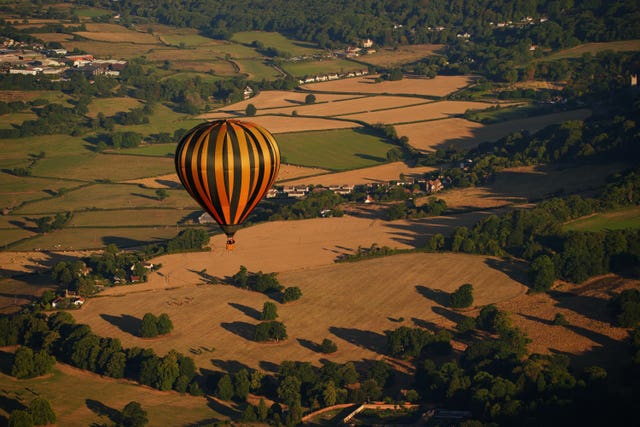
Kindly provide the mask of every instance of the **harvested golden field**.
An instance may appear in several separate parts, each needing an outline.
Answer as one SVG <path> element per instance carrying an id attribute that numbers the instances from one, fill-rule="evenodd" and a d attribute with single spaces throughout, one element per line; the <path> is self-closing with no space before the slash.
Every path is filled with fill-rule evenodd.
<path id="1" fill-rule="evenodd" d="M 270 132 L 274 134 L 292 132 L 310 131 L 315 130 L 343 129 L 359 127 L 359 124 L 347 121 L 318 118 L 297 117 L 291 116 L 261 115 L 250 117 L 243 116 L 241 117 L 236 116 L 235 118 L 255 123 L 269 129 Z M 223 118 L 233 118 L 228 116 L 222 118 L 219 113 L 208 113 L 198 116 L 198 118 L 213 120 Z"/>
<path id="2" fill-rule="evenodd" d="M 470 109 L 486 109 L 494 104 L 483 102 L 455 101 L 439 101 L 419 105 L 358 114 L 344 115 L 340 117 L 356 120 L 361 120 L 370 123 L 376 123 L 395 124 L 438 119 L 464 114 L 464 112 Z"/>
<path id="3" fill-rule="evenodd" d="M 269 300 L 265 295 L 224 285 L 189 285 L 171 289 L 175 272 L 169 273 L 168 286 L 162 283 L 155 290 L 116 297 L 104 296 L 92 299 L 81 310 L 72 312 L 78 322 L 89 324 L 98 335 L 118 337 L 125 346 L 148 346 L 162 354 L 173 348 L 188 354 L 190 348 L 215 347 L 214 353 L 205 352 L 194 357 L 200 368 L 219 369 L 215 361 L 236 361 L 254 368 L 263 368 L 272 363 L 279 364 L 285 360 L 307 360 L 316 364 L 327 356 L 310 350 L 310 343 L 319 343 L 328 336 L 338 344 L 338 352 L 330 359 L 340 362 L 379 358 L 385 342 L 384 331 L 404 324 L 409 326 L 438 320 L 447 309 L 440 307 L 444 293 L 448 294 L 464 283 L 473 283 L 475 302 L 480 305 L 507 300 L 523 293 L 526 287 L 497 269 L 505 261 L 481 256 L 450 254 L 408 254 L 354 263 L 339 264 L 281 273 L 278 277 L 284 286 L 299 286 L 304 296 L 299 301 L 278 306 L 279 319 L 286 325 L 289 338 L 282 343 L 260 344 L 249 339 L 263 303 Z M 152 340 L 140 339 L 132 333 L 146 312 L 159 313 L 165 312 L 172 318 L 175 328 L 172 335 Z M 213 260 L 206 265 L 208 274 L 223 276 L 229 265 L 237 263 L 233 254 L 209 255 Z M 176 255 L 178 262 L 188 262 L 181 270 L 194 268 L 193 262 Z M 389 320 L 403 317 L 406 321 L 396 322 Z M 246 263 L 249 270 L 255 270 L 251 263 Z M 157 260 L 166 263 L 167 256 Z"/>
<path id="4" fill-rule="evenodd" d="M 446 45 L 438 44 L 416 44 L 414 45 L 402 45 L 395 48 L 382 48 L 376 49 L 376 53 L 364 55 L 359 57 L 359 61 L 369 64 L 386 67 L 392 67 L 415 62 L 426 57 L 436 55 Z"/>
<path id="5" fill-rule="evenodd" d="M 610 174 L 623 170 L 630 165 L 619 162 L 617 163 L 562 168 L 555 166 L 526 166 L 506 169 L 497 174 L 494 182 L 488 186 L 455 189 L 438 194 L 437 197 L 446 201 L 448 207 L 454 209 L 490 209 L 514 203 L 523 203 L 561 192 L 568 194 L 588 191 L 603 185 Z"/>
<path id="6" fill-rule="evenodd" d="M 368 96 L 355 99 L 341 100 L 331 102 L 302 105 L 296 107 L 280 108 L 272 111 L 275 113 L 291 114 L 296 110 L 300 115 L 334 117 L 360 113 L 366 113 L 378 111 L 384 111 L 384 113 L 393 114 L 391 110 L 394 110 L 399 108 L 426 104 L 433 102 L 418 98 L 389 96 L 379 95 L 381 96 Z"/>
<path id="7" fill-rule="evenodd" d="M 437 76 L 433 79 L 411 78 L 407 78 L 397 81 L 387 81 L 380 83 L 375 83 L 376 76 L 365 76 L 325 82 L 315 83 L 303 85 L 302 87 L 308 90 L 314 91 L 337 92 L 381 94 L 400 94 L 434 96 L 438 97 L 445 96 L 470 84 L 476 81 L 478 77 L 472 76 Z"/>
<path id="8" fill-rule="evenodd" d="M 287 181 L 286 185 L 322 185 L 324 186 L 349 184 L 353 185 L 380 182 L 386 182 L 392 180 L 398 180 L 401 173 L 408 177 L 422 177 L 424 174 L 436 170 L 432 167 L 418 167 L 412 168 L 401 162 L 394 162 L 376 166 L 343 172 L 325 174 L 300 178 L 291 181 Z M 281 179 L 279 174 L 279 181 L 286 178 Z"/>
<path id="9" fill-rule="evenodd" d="M 627 329 L 613 326 L 614 319 L 609 308 L 608 302 L 613 294 L 628 288 L 638 288 L 640 281 L 611 275 L 595 277 L 580 285 L 559 282 L 549 293 L 520 296 L 497 305 L 511 314 L 515 325 L 523 329 L 532 340 L 528 346 L 529 352 L 544 353 L 570 353 L 578 356 L 573 362 L 581 369 L 595 364 L 609 368 L 619 363 L 618 354 L 628 351 L 624 340 L 628 337 Z M 553 325 L 553 319 L 557 313 L 563 314 L 568 322 L 567 326 Z"/>
<path id="10" fill-rule="evenodd" d="M 521 119 L 517 119 L 494 124 L 486 125 L 461 118 L 454 118 L 442 120 L 414 123 L 395 126 L 398 136 L 408 136 L 410 145 L 421 151 L 432 151 L 454 147 L 460 150 L 472 148 L 485 141 L 494 141 L 514 132 L 525 130 L 534 133 L 549 125 L 571 120 L 583 120 L 591 115 L 589 108 L 569 111 Z"/>
<path id="11" fill-rule="evenodd" d="M 240 112 L 244 114 L 247 104 L 253 104 L 258 110 L 279 108 L 286 107 L 306 107 L 305 98 L 310 94 L 306 92 L 280 91 L 275 90 L 273 91 L 262 91 L 257 95 L 249 99 L 220 108 L 215 112 L 232 112 L 236 113 Z M 316 104 L 325 103 L 332 105 L 336 101 L 358 98 L 358 95 L 322 94 L 324 93 L 314 94 L 316 98 Z M 300 108 L 300 112 L 305 111 Z"/>

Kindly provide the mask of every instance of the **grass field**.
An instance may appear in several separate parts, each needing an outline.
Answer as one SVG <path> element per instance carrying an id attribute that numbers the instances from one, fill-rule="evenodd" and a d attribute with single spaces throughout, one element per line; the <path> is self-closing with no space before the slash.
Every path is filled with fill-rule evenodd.
<path id="1" fill-rule="evenodd" d="M 329 60 L 310 61 L 292 62 L 285 62 L 282 64 L 282 68 L 292 75 L 299 78 L 306 76 L 312 76 L 317 74 L 340 73 L 352 71 L 361 70 L 365 67 L 361 64 L 351 61 L 343 59 L 333 59 Z"/>
<path id="2" fill-rule="evenodd" d="M 94 118 L 98 116 L 98 113 L 102 113 L 108 117 L 113 115 L 118 112 L 127 112 L 132 109 L 141 107 L 145 105 L 135 98 L 125 97 L 116 97 L 114 98 L 96 98 L 89 104 L 87 116 Z"/>
<path id="3" fill-rule="evenodd" d="M 69 96 L 59 91 L 31 90 L 4 90 L 0 92 L 0 101 L 8 102 L 15 101 L 21 101 L 25 102 L 37 99 L 44 99 L 52 103 L 62 104 L 66 106 L 71 106 L 69 102 Z"/>
<path id="4" fill-rule="evenodd" d="M 112 15 L 113 13 L 112 11 L 93 7 L 76 7 L 74 11 L 75 15 L 81 18 L 91 18 L 95 17 L 108 15 Z"/>
<path id="5" fill-rule="evenodd" d="M 140 386 L 127 381 L 108 378 L 82 371 L 63 364 L 56 364 L 52 375 L 21 381 L 0 372 L 0 381 L 3 385 L 0 394 L 0 399 L 5 403 L 0 410 L 0 415 L 8 416 L 8 408 L 26 406 L 36 397 L 44 397 L 50 402 L 56 414 L 56 425 L 73 427 L 80 426 L 113 424 L 117 419 L 115 414 L 122 410 L 125 405 L 132 401 L 139 402 L 148 415 L 150 425 L 199 425 L 217 420 L 222 420 L 226 417 L 214 411 L 209 401 L 204 397 L 195 397 L 174 392 L 163 392 Z"/>
<path id="6" fill-rule="evenodd" d="M 307 42 L 303 42 L 289 39 L 277 32 L 248 31 L 246 32 L 240 32 L 236 33 L 232 36 L 231 40 L 238 43 L 247 44 L 251 44 L 255 41 L 259 41 L 267 48 L 271 47 L 290 54 L 293 56 L 314 54 L 322 51 L 315 44 Z"/>
<path id="7" fill-rule="evenodd" d="M 139 154 L 148 156 L 169 157 L 173 157 L 176 149 L 176 143 L 163 143 L 161 144 L 152 144 L 142 145 L 138 147 L 134 148 L 126 149 L 121 149 L 119 153 L 126 154 Z"/>
<path id="8" fill-rule="evenodd" d="M 268 65 L 261 59 L 241 59 L 237 61 L 241 73 L 247 74 L 250 79 L 255 80 L 273 80 L 277 78 L 281 78 L 282 74 L 272 67 Z"/>
<path id="9" fill-rule="evenodd" d="M 174 226 L 180 221 L 187 217 L 193 217 L 194 213 L 200 214 L 201 209 L 192 210 L 171 208 L 169 209 L 143 209 L 133 210 L 121 209 L 114 211 L 94 211 L 76 212 L 68 225 L 70 227 L 89 227 L 114 226 L 114 214 L 118 217 L 117 226 L 163 226 L 170 225 Z"/>
<path id="10" fill-rule="evenodd" d="M 598 43 L 586 43 L 567 49 L 556 52 L 539 60 L 541 61 L 577 58 L 586 53 L 594 54 L 599 52 L 608 50 L 619 51 L 640 51 L 640 40 L 626 40 L 622 41 L 618 41 Z"/>
<path id="11" fill-rule="evenodd" d="M 356 130 L 336 130 L 332 131 L 310 132 L 291 134 L 278 134 L 278 142 L 285 162 L 290 164 L 334 170 L 344 170 L 370 166 L 386 162 L 386 153 L 393 147 L 378 137 L 366 134 Z"/>
<path id="12" fill-rule="evenodd" d="M 196 119 L 191 116 L 181 113 L 177 113 L 165 106 L 159 104 L 154 106 L 154 113 L 149 116 L 149 123 L 145 124 L 124 126 L 120 125 L 114 126 L 118 130 L 124 130 L 136 132 L 146 135 L 154 134 L 162 132 L 167 132 L 171 134 L 176 130 L 180 128 L 190 129 L 194 126 L 202 122 L 202 120 Z"/>
<path id="13" fill-rule="evenodd" d="M 580 231 L 591 231 L 595 232 L 609 230 L 632 229 L 640 228 L 640 206 L 634 206 L 605 213 L 599 213 L 576 219 L 569 222 L 564 225 L 565 230 Z"/>
<path id="14" fill-rule="evenodd" d="M 18 214 L 30 214 L 86 210 L 87 209 L 118 209 L 151 208 L 163 207 L 193 209 L 197 206 L 184 190 L 169 190 L 169 197 L 162 201 L 157 200 L 154 189 L 139 188 L 139 186 L 128 184 L 96 184 L 66 193 L 62 196 L 27 204 L 14 212 Z M 123 218 L 114 217 L 116 223 Z"/>
<path id="15" fill-rule="evenodd" d="M 109 244 L 113 243 L 122 248 L 141 246 L 146 244 L 164 241 L 176 236 L 181 229 L 174 225 L 129 227 L 121 226 L 119 221 L 113 221 L 119 217 L 119 212 L 111 212 L 113 225 L 105 227 L 81 228 L 69 227 L 38 236 L 11 246 L 11 250 L 20 251 L 43 250 L 70 250 L 99 249 Z"/>
<path id="16" fill-rule="evenodd" d="M 13 129 L 19 127 L 24 121 L 29 120 L 33 120 L 37 119 L 37 115 L 29 110 L 25 110 L 24 112 L 11 113 L 0 115 L 0 129 Z"/>
<path id="17" fill-rule="evenodd" d="M 357 60 L 376 66 L 389 67 L 398 66 L 404 64 L 416 62 L 426 57 L 435 55 L 446 46 L 445 45 L 435 44 L 416 44 L 412 45 L 402 45 L 392 48 L 378 48 L 375 53 L 361 56 Z"/>

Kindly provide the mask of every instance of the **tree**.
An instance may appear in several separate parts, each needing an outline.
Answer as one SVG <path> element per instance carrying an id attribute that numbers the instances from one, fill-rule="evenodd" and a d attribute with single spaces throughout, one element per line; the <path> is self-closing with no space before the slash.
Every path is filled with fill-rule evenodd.
<path id="1" fill-rule="evenodd" d="M 326 354 L 333 353 L 337 351 L 337 345 L 331 340 L 327 338 L 324 338 L 320 346 L 320 350 L 321 352 Z"/>
<path id="2" fill-rule="evenodd" d="M 245 110 L 245 114 L 246 116 L 251 117 L 255 116 L 257 112 L 257 109 L 252 103 L 248 104 Z"/>
<path id="3" fill-rule="evenodd" d="M 450 295 L 450 306 L 453 308 L 463 308 L 470 307 L 473 303 L 473 286 L 470 284 L 463 284 L 455 291 Z"/>
<path id="4" fill-rule="evenodd" d="M 22 410 L 13 410 L 9 418 L 8 425 L 10 427 L 32 427 L 34 424 L 33 419 L 30 413 L 26 411 Z"/>
<path id="5" fill-rule="evenodd" d="M 216 395 L 221 399 L 226 401 L 231 400 L 234 394 L 234 388 L 231 379 L 230 375 L 224 374 L 218 382 L 216 390 Z"/>
<path id="6" fill-rule="evenodd" d="M 250 380 L 248 371 L 245 369 L 241 369 L 235 374 L 233 379 L 234 385 L 235 396 L 242 401 L 246 400 L 249 393 L 250 387 Z"/>
<path id="7" fill-rule="evenodd" d="M 29 405 L 28 410 L 32 417 L 35 425 L 43 425 L 54 424 L 56 420 L 56 416 L 48 400 L 40 397 L 33 399 Z"/>
<path id="8" fill-rule="evenodd" d="M 159 335 L 164 335 L 170 333 L 173 329 L 173 325 L 171 320 L 168 315 L 169 314 L 163 313 L 158 317 L 157 322 L 157 330 Z"/>
<path id="9" fill-rule="evenodd" d="M 160 188 L 155 191 L 156 196 L 159 201 L 163 201 L 165 199 L 169 196 L 169 194 L 167 190 L 163 188 Z"/>
<path id="10" fill-rule="evenodd" d="M 302 297 L 302 293 L 299 287 L 290 287 L 286 288 L 283 294 L 283 295 L 282 299 L 284 303 L 297 300 Z"/>
<path id="11" fill-rule="evenodd" d="M 28 378 L 34 376 L 34 357 L 32 349 L 26 346 L 22 346 L 17 349 L 14 356 L 14 362 L 11 371 L 12 376 L 20 379 L 24 378 Z"/>
<path id="12" fill-rule="evenodd" d="M 534 259 L 530 266 L 529 273 L 533 283 L 532 286 L 533 291 L 538 292 L 544 292 L 550 289 L 555 279 L 555 268 L 553 262 L 549 256 L 545 255 L 541 255 Z"/>
<path id="13" fill-rule="evenodd" d="M 121 420 L 120 425 L 124 427 L 142 427 L 148 423 L 147 413 L 137 401 L 131 401 L 123 408 L 121 416 Z"/>
<path id="14" fill-rule="evenodd" d="M 308 94 L 305 98 L 305 104 L 314 104 L 316 101 L 316 96 L 313 94 Z"/>
<path id="15" fill-rule="evenodd" d="M 263 309 L 261 315 L 261 320 L 274 320 L 278 317 L 276 304 L 272 302 L 265 302 L 263 305 Z"/>
<path id="16" fill-rule="evenodd" d="M 158 319 L 151 313 L 146 313 L 143 317 L 139 330 L 139 335 L 144 338 L 157 337 L 159 333 L 158 330 Z"/>
<path id="17" fill-rule="evenodd" d="M 267 321 L 263 322 L 256 326 L 254 337 L 255 341 L 261 342 L 266 341 L 270 341 L 274 340 L 277 341 L 282 340 L 287 338 L 286 327 L 282 322 L 276 321 Z"/>

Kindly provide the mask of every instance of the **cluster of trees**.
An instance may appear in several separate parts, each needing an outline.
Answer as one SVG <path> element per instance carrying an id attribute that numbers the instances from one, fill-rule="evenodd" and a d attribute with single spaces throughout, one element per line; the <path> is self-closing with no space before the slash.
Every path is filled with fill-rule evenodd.
<path id="1" fill-rule="evenodd" d="M 46 233 L 55 230 L 63 228 L 65 224 L 71 220 L 72 216 L 72 212 L 68 212 L 64 213 L 58 213 L 53 217 L 48 216 L 40 217 L 35 220 L 36 226 L 36 230 L 40 233 Z"/>
<path id="2" fill-rule="evenodd" d="M 277 342 L 283 340 L 287 338 L 286 326 L 282 322 L 273 320 L 264 321 L 256 325 L 254 333 L 254 340 L 258 342 L 273 341 Z"/>
<path id="3" fill-rule="evenodd" d="M 51 372 L 54 364 L 55 364 L 55 358 L 47 353 L 47 351 L 43 350 L 35 352 L 30 348 L 25 346 L 21 346 L 15 351 L 13 364 L 11 368 L 11 375 L 20 379 L 31 378 L 43 375 Z"/>
<path id="4" fill-rule="evenodd" d="M 170 333 L 173 329 L 173 324 L 168 314 L 164 313 L 157 317 L 151 313 L 145 313 L 141 322 L 138 333 L 142 338 L 151 338 L 156 337 L 159 335 L 165 335 Z"/>
<path id="5" fill-rule="evenodd" d="M 465 308 L 470 307 L 473 303 L 473 286 L 470 284 L 463 284 L 455 291 L 451 293 L 449 303 L 450 307 L 455 308 Z"/>
<path id="6" fill-rule="evenodd" d="M 345 213 L 338 206 L 346 200 L 340 195 L 328 190 L 322 191 L 311 191 L 304 199 L 298 200 L 291 204 L 274 203 L 270 205 L 266 204 L 261 209 L 268 209 L 262 213 L 258 212 L 257 218 L 266 217 L 271 221 L 314 218 L 321 217 L 323 212 L 331 211 L 331 216 L 339 217 Z"/>
<path id="7" fill-rule="evenodd" d="M 302 295 L 300 288 L 295 286 L 291 287 L 285 287 L 281 285 L 277 278 L 277 273 L 273 272 L 272 273 L 254 272 L 249 272 L 245 266 L 241 264 L 239 271 L 231 277 L 231 284 L 242 289 L 246 289 L 267 294 L 275 294 L 279 295 L 279 300 L 284 303 L 294 301 L 300 298 Z"/>
<path id="8" fill-rule="evenodd" d="M 426 202 L 419 206 L 417 206 L 414 199 L 410 199 L 403 203 L 395 203 L 389 206 L 386 211 L 387 218 L 390 220 L 405 218 L 421 218 L 429 216 L 438 216 L 443 214 L 446 210 L 447 206 L 445 201 L 431 196 Z"/>
<path id="9" fill-rule="evenodd" d="M 95 335 L 87 325 L 75 324 L 73 317 L 68 312 L 57 312 L 48 317 L 40 312 L 24 312 L 0 317 L 0 345 L 21 345 L 14 359 L 15 373 L 21 377 L 43 374 L 42 369 L 51 366 L 56 359 L 82 369 L 115 378 L 129 378 L 161 390 L 176 390 L 182 393 L 200 394 L 201 390 L 196 377 L 196 369 L 193 360 L 175 351 L 171 351 L 163 357 L 157 356 L 152 350 L 139 348 L 123 348 L 119 340 L 114 338 L 105 338 Z M 32 371 L 28 372 L 31 365 Z"/>
<path id="10" fill-rule="evenodd" d="M 28 408 L 22 409 L 16 409 L 11 411 L 8 422 L 8 425 L 12 427 L 30 427 L 36 425 L 50 425 L 56 423 L 56 415 L 50 403 L 47 399 L 41 397 L 37 397 L 29 403 Z"/>
<path id="11" fill-rule="evenodd" d="M 402 326 L 392 331 L 386 331 L 387 343 L 387 353 L 391 356 L 405 359 L 417 357 L 425 352 L 434 355 L 444 355 L 449 354 L 452 348 L 450 342 L 453 337 L 449 332 L 443 329 L 434 334 L 423 328 L 411 328 L 406 326 Z"/>
<path id="12" fill-rule="evenodd" d="M 613 313 L 619 326 L 627 328 L 640 328 L 640 290 L 636 289 L 626 289 L 612 298 L 611 303 Z"/>

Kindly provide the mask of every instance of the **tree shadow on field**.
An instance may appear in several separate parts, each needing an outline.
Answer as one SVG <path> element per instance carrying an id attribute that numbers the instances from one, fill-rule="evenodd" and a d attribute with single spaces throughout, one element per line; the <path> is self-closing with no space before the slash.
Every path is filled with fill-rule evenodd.
<path id="1" fill-rule="evenodd" d="M 255 325 L 245 322 L 236 321 L 228 323 L 225 322 L 221 323 L 221 326 L 228 331 L 233 333 L 247 340 L 252 341 L 255 335 Z"/>
<path id="2" fill-rule="evenodd" d="M 435 306 L 431 308 L 433 312 L 457 324 L 466 317 L 464 315 L 449 309 L 442 307 Z"/>
<path id="3" fill-rule="evenodd" d="M 24 410 L 26 409 L 25 405 L 21 402 L 15 399 L 11 398 L 7 396 L 0 396 L 0 408 L 3 408 L 6 412 L 10 414 L 13 410 Z"/>
<path id="4" fill-rule="evenodd" d="M 440 305 L 445 306 L 449 305 L 450 298 L 450 294 L 441 290 L 429 288 L 421 285 L 416 285 L 415 287 L 418 293 L 419 293 L 426 298 Z"/>
<path id="5" fill-rule="evenodd" d="M 530 281 L 527 273 L 528 264 L 523 261 L 488 258 L 484 261 L 486 265 L 505 274 L 511 279 L 528 287 L 530 286 Z"/>
<path id="6" fill-rule="evenodd" d="M 119 249 L 126 248 L 137 247 L 147 245 L 151 241 L 145 241 L 137 240 L 119 236 L 103 236 L 101 239 L 104 245 L 115 244 Z"/>
<path id="7" fill-rule="evenodd" d="M 239 413 L 240 412 L 226 405 L 225 405 L 213 398 L 207 396 L 207 406 L 216 412 L 226 417 L 234 419 L 238 417 Z"/>
<path id="8" fill-rule="evenodd" d="M 88 409 L 100 416 L 105 416 L 109 418 L 113 422 L 118 424 L 121 420 L 121 412 L 113 408 L 107 406 L 100 402 L 96 400 L 90 399 L 86 399 L 85 403 Z"/>
<path id="9" fill-rule="evenodd" d="M 124 332 L 128 333 L 135 336 L 139 336 L 139 332 L 142 320 L 130 315 L 124 314 L 117 316 L 106 314 L 100 314 L 100 317 L 113 325 L 117 327 Z"/>
<path id="10" fill-rule="evenodd" d="M 354 328 L 350 328 L 330 327 L 329 331 L 336 336 L 350 343 L 363 348 L 379 353 L 383 351 L 386 344 L 386 336 L 375 332 L 356 329 Z"/>
<path id="11" fill-rule="evenodd" d="M 595 320 L 608 323 L 613 323 L 615 319 L 612 313 L 611 308 L 606 298 L 601 298 L 593 296 L 576 294 L 571 292 L 555 291 L 552 290 L 547 293 L 557 302 L 557 306 L 561 308 L 565 308 L 592 319 Z"/>
<path id="12" fill-rule="evenodd" d="M 229 305 L 234 308 L 240 311 L 244 314 L 255 320 L 261 320 L 261 312 L 258 310 L 254 308 L 244 305 L 237 303 L 230 302 Z"/>
<path id="13" fill-rule="evenodd" d="M 313 341 L 301 338 L 297 338 L 298 343 L 303 347 L 304 347 L 314 352 L 321 352 L 321 346 L 318 344 L 313 342 Z"/>
<path id="14" fill-rule="evenodd" d="M 167 187 L 175 189 L 179 189 L 183 188 L 181 183 L 169 180 L 159 179 L 155 179 L 156 183 Z"/>
<path id="15" fill-rule="evenodd" d="M 277 364 L 273 362 L 267 361 L 260 361 L 259 364 L 260 368 L 266 372 L 270 372 L 275 373 L 279 372 L 280 368 L 281 367 Z"/>
<path id="16" fill-rule="evenodd" d="M 234 360 L 211 359 L 212 365 L 217 367 L 226 372 L 232 374 L 237 372 L 242 369 L 246 369 L 248 371 L 252 370 L 248 366 L 238 361 Z"/>
<path id="17" fill-rule="evenodd" d="M 11 369 L 14 362 L 14 354 L 9 352 L 0 351 L 0 372 L 1 372 L 6 375 L 11 375 Z"/>
<path id="18" fill-rule="evenodd" d="M 427 320 L 421 319 L 414 317 L 410 318 L 414 324 L 418 327 L 424 328 L 433 333 L 435 333 L 442 328 L 435 323 Z"/>
<path id="19" fill-rule="evenodd" d="M 363 153 L 355 153 L 354 156 L 365 160 L 369 160 L 380 163 L 388 161 L 387 160 L 387 159 L 380 157 L 367 154 Z"/>

